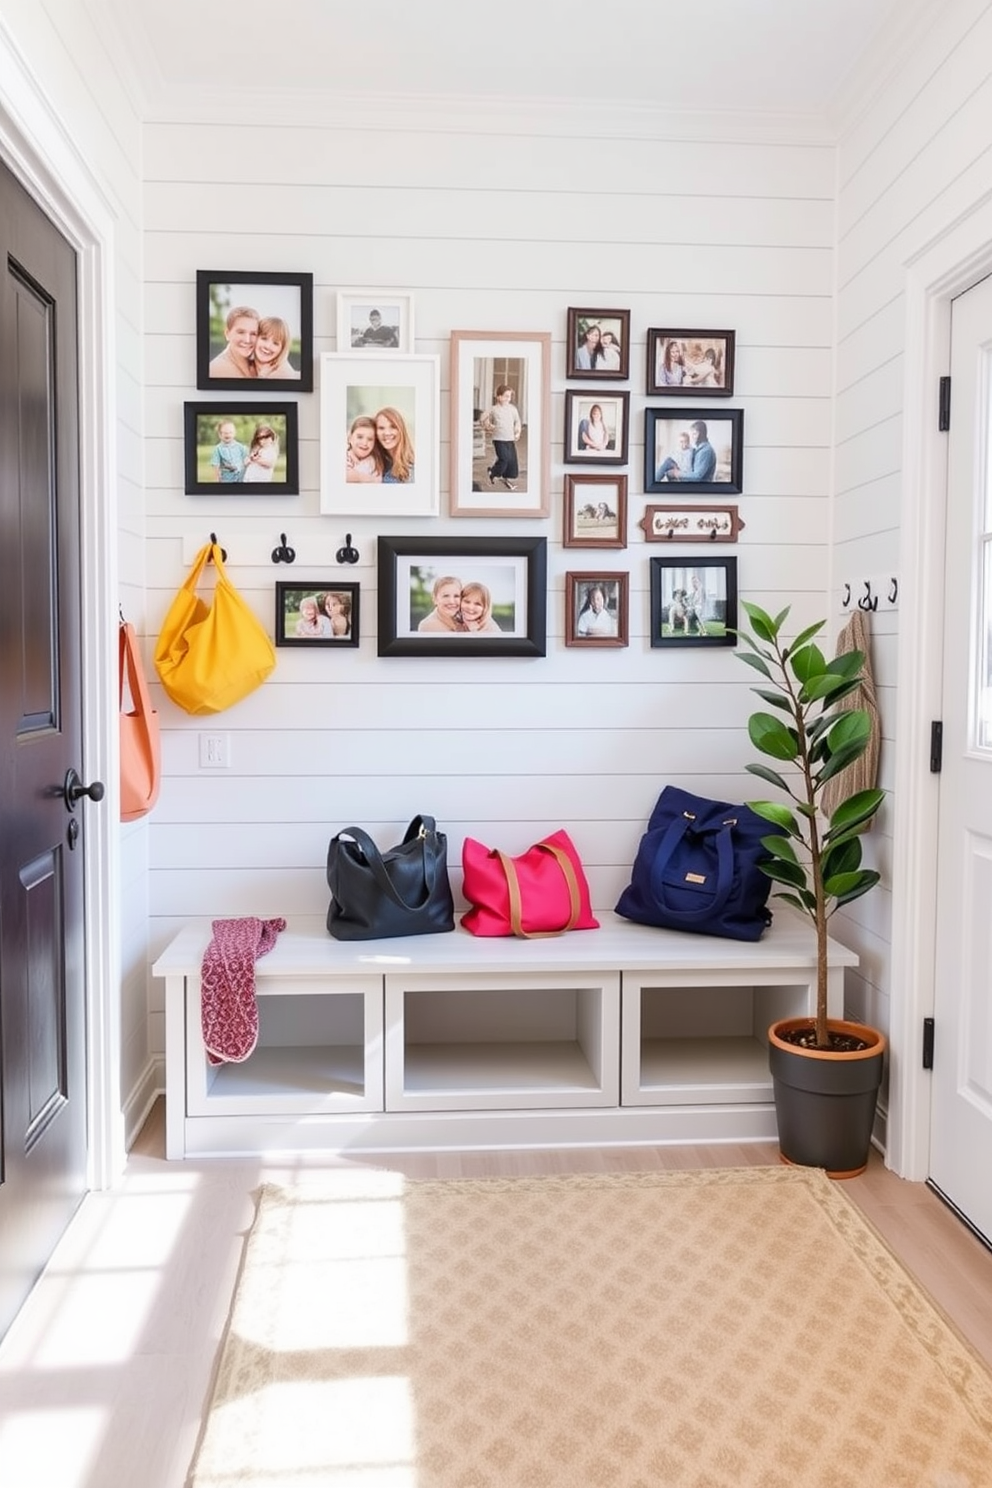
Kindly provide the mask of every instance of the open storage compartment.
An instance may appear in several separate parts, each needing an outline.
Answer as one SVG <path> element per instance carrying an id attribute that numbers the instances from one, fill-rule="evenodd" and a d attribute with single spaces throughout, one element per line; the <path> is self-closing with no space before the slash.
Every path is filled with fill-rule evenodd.
<path id="1" fill-rule="evenodd" d="M 755 985 L 732 981 L 717 985 L 657 985 L 651 976 L 623 975 L 622 1102 L 626 1105 L 652 1105 L 772 1102 L 773 1096 L 767 1049 L 767 1027 L 777 1018 L 802 1015 L 809 1011 L 809 984 Z"/>
<path id="2" fill-rule="evenodd" d="M 282 979 L 258 979 L 259 1038 L 253 1053 L 242 1062 L 211 1065 L 206 1057 L 199 1025 L 199 980 L 195 982 L 188 1012 L 188 1114 L 302 1114 L 382 1110 L 382 981 L 379 975 L 338 984 Z"/>
<path id="3" fill-rule="evenodd" d="M 530 986 L 523 976 L 386 975 L 386 1109 L 434 1111 L 610 1106 L 619 1104 L 619 973 L 542 975 Z"/>

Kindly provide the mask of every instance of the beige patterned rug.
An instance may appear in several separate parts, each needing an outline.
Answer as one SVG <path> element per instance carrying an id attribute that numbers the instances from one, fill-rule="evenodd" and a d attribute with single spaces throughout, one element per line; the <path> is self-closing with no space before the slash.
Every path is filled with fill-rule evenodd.
<path id="1" fill-rule="evenodd" d="M 351 1173 L 261 1192 L 192 1484 L 197 1488 L 766 1488 L 987 1488 L 992 1482 L 992 1379 L 834 1183 L 815 1171 L 785 1168 L 413 1182 L 385 1173 Z"/>

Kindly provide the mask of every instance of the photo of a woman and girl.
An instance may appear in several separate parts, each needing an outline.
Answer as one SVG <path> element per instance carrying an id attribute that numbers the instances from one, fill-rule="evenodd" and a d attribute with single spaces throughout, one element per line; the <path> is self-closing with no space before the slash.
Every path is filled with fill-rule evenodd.
<path id="1" fill-rule="evenodd" d="M 568 309 L 568 337 L 569 355 L 567 376 L 571 378 L 595 377 L 624 379 L 628 376 L 630 311 L 621 310 Z"/>
<path id="2" fill-rule="evenodd" d="M 237 388 L 239 384 L 266 381 L 291 382 L 302 392 L 312 389 L 312 275 L 259 274 L 256 279 L 225 279 L 201 271 L 197 276 L 197 385 L 202 388 Z"/>
<path id="3" fill-rule="evenodd" d="M 700 332 L 688 330 L 671 330 L 649 329 L 647 339 L 647 394 L 730 396 L 733 392 L 735 333 L 731 331 Z"/>
<path id="4" fill-rule="evenodd" d="M 412 427 L 412 410 L 407 417 L 394 405 L 379 406 L 374 412 L 360 412 L 350 418 L 345 455 L 345 481 L 354 484 L 404 484 L 415 480 L 415 454 Z M 371 389 L 349 389 L 349 403 L 365 404 L 369 401 L 365 396 Z"/>
<path id="5" fill-rule="evenodd" d="M 323 353 L 320 359 L 320 510 L 326 514 L 436 516 L 440 497 L 438 472 L 440 357 L 428 355 L 366 351 L 359 353 Z"/>
<path id="6" fill-rule="evenodd" d="M 282 583 L 276 585 L 276 645 L 286 645 L 319 643 L 353 645 L 358 644 L 358 585 L 344 585 L 324 590 L 313 584 L 303 585 Z"/>
<path id="7" fill-rule="evenodd" d="M 496 567 L 483 569 L 485 582 L 479 578 L 464 579 L 452 573 L 437 573 L 432 569 L 413 566 L 410 571 L 410 630 L 422 635 L 498 635 L 515 632 L 515 582 L 512 572 Z"/>

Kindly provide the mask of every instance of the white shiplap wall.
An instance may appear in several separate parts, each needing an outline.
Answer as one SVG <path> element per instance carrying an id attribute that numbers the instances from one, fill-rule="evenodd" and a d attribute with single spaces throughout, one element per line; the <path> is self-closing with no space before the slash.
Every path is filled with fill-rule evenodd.
<path id="1" fill-rule="evenodd" d="M 898 573 L 904 515 L 904 410 L 907 332 L 906 267 L 916 255 L 992 193 L 992 7 L 987 0 L 952 0 L 900 70 L 864 108 L 843 137 L 838 154 L 838 243 L 835 549 L 835 575 Z M 891 878 L 893 814 L 886 809 L 871 842 L 885 875 L 883 890 L 853 904 L 837 926 L 862 957 L 859 976 L 848 980 L 851 1011 L 886 1029 L 890 1026 Z M 884 727 L 881 782 L 890 789 L 894 782 L 898 628 L 902 611 L 876 616 L 874 656 Z M 926 758 L 920 750 L 914 769 L 926 772 Z M 936 387 L 929 416 L 936 420 Z M 905 602 L 915 603 L 903 585 Z"/>
<path id="2" fill-rule="evenodd" d="M 589 132 L 588 118 L 554 122 L 465 114 L 441 127 L 414 119 L 272 128 L 225 122 L 149 126 L 145 132 L 148 616 L 153 633 L 184 573 L 183 543 L 216 530 L 231 553 L 231 576 L 271 626 L 274 583 L 286 570 L 237 565 L 239 535 L 270 548 L 287 531 L 304 577 L 321 571 L 309 557 L 352 532 L 365 560 L 374 560 L 375 522 L 318 515 L 318 393 L 300 398 L 302 494 L 297 498 L 189 498 L 182 490 L 182 406 L 195 392 L 194 282 L 197 268 L 314 272 L 316 354 L 335 349 L 335 290 L 352 285 L 402 286 L 415 293 L 417 350 L 441 356 L 442 512 L 447 507 L 448 339 L 452 329 L 552 331 L 552 517 L 546 521 L 383 520 L 381 532 L 473 536 L 544 532 L 549 542 L 548 656 L 542 660 L 376 659 L 374 566 L 343 574 L 362 583 L 362 646 L 345 654 L 280 649 L 277 670 L 261 690 L 212 722 L 185 717 L 160 692 L 166 779 L 152 826 L 151 954 L 191 915 L 324 911 L 328 899 L 323 870 L 328 836 L 355 820 L 387 845 L 418 811 L 432 812 L 448 832 L 454 882 L 466 833 L 514 851 L 563 824 L 579 844 L 597 905 L 612 905 L 624 883 L 647 815 L 664 782 L 735 800 L 755 791 L 744 775 L 750 675 L 730 651 L 651 650 L 648 645 L 648 556 L 642 533 L 645 333 L 649 326 L 735 327 L 738 387 L 730 405 L 745 410 L 744 531 L 736 549 L 742 595 L 795 609 L 797 623 L 826 613 L 835 153 L 824 145 L 747 142 L 726 128 L 708 140 Z M 570 305 L 629 307 L 632 327 L 628 548 L 624 551 L 563 550 L 560 542 L 566 310 Z M 564 648 L 564 573 L 593 567 L 631 573 L 630 648 L 587 652 Z M 197 737 L 207 726 L 231 733 L 231 770 L 200 770 Z"/>

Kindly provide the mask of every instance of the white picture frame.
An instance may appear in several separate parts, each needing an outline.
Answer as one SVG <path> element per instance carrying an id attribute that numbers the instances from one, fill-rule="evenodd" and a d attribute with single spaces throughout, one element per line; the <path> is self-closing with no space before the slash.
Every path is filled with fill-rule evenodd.
<path id="1" fill-rule="evenodd" d="M 320 511 L 328 515 L 431 517 L 439 514 L 439 410 L 440 360 L 438 356 L 363 352 L 322 354 L 320 361 Z M 360 444 L 356 420 L 364 421 Z M 370 446 L 368 424 L 374 427 Z"/>
<path id="2" fill-rule="evenodd" d="M 347 288 L 337 292 L 337 353 L 354 352 L 362 354 L 388 352 L 411 354 L 415 351 L 414 336 L 414 299 L 410 291 L 378 288 Z"/>

